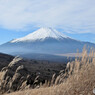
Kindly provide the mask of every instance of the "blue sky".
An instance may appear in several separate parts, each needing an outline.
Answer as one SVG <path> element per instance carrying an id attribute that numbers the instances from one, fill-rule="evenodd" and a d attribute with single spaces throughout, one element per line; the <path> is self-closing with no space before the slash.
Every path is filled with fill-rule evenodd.
<path id="1" fill-rule="evenodd" d="M 88 41 L 95 43 L 95 0 L 0 0 L 0 44 L 4 43 L 13 39 L 16 38 L 22 37 L 36 30 L 41 27 L 52 27 L 65 34 L 71 37 L 79 40 Z"/>

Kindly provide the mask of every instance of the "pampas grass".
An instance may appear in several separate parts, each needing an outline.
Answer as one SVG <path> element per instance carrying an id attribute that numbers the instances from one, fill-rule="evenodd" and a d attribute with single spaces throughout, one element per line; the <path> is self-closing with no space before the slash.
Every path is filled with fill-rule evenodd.
<path id="1" fill-rule="evenodd" d="M 38 89 L 35 89 L 23 91 L 21 93 L 21 91 L 9 94 L 10 95 L 94 95 L 93 92 L 93 90 L 95 86 L 95 50 L 92 48 L 89 53 L 89 55 L 86 49 L 84 48 L 82 53 L 82 57 L 74 59 L 76 60 L 72 62 L 70 62 L 68 63 L 66 69 L 62 71 L 60 71 L 59 77 L 55 78 L 55 73 L 53 76 L 51 82 L 46 81 L 45 84 Z"/>

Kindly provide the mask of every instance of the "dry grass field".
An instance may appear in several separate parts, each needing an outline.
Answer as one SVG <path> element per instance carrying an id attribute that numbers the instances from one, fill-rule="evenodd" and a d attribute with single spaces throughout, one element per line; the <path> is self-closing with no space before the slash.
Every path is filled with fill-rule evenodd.
<path id="1" fill-rule="evenodd" d="M 22 91 L 16 92 L 9 94 L 4 94 L 7 95 L 94 95 L 93 92 L 93 90 L 95 86 L 95 52 L 92 48 L 89 54 L 89 57 L 87 54 L 87 50 L 84 49 L 82 54 L 82 58 L 74 59 L 76 60 L 67 64 L 67 67 L 65 71 L 65 74 L 61 73 L 64 71 L 61 71 L 59 76 L 55 79 L 53 75 L 52 80 L 50 83 L 52 85 L 48 86 L 49 82 L 46 82 L 44 85 L 37 89 L 33 89 Z"/>

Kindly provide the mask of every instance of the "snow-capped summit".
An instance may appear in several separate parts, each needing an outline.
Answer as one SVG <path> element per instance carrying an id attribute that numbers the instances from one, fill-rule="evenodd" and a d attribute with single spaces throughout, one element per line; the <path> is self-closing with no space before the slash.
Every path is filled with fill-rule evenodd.
<path id="1" fill-rule="evenodd" d="M 38 30 L 33 32 L 34 33 L 31 33 L 24 37 L 16 39 L 12 41 L 11 42 L 11 43 L 25 41 L 31 41 L 40 40 L 44 40 L 46 38 L 53 38 L 58 39 L 67 38 L 67 36 L 63 34 L 52 28 L 48 28 L 44 27 L 39 29 Z"/>

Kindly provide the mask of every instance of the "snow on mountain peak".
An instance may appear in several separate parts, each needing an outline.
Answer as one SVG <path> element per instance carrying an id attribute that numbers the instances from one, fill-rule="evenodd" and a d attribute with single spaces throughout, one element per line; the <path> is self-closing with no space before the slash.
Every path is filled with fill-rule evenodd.
<path id="1" fill-rule="evenodd" d="M 44 40 L 46 38 L 53 38 L 58 39 L 67 38 L 67 36 L 59 32 L 54 29 L 50 28 L 46 28 L 45 27 L 38 29 L 38 30 L 31 33 L 24 37 L 16 39 L 12 41 L 11 42 L 11 43 L 23 41 L 31 41 L 40 40 Z"/>

